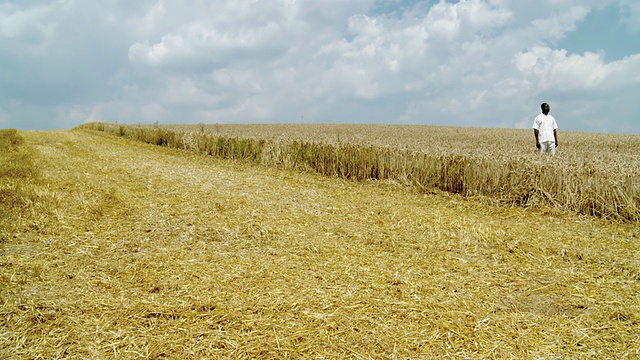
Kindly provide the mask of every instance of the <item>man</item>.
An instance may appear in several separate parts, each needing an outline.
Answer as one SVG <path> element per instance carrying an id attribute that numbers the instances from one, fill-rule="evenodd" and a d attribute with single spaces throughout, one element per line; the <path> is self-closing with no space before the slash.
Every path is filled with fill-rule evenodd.
<path id="1" fill-rule="evenodd" d="M 533 128 L 536 141 L 536 147 L 538 150 L 538 154 L 550 153 L 551 157 L 555 155 L 556 147 L 558 146 L 557 131 L 556 132 L 557 126 L 554 116 L 548 115 L 550 108 L 549 104 L 543 103 L 541 106 L 542 113 L 534 118 Z"/>

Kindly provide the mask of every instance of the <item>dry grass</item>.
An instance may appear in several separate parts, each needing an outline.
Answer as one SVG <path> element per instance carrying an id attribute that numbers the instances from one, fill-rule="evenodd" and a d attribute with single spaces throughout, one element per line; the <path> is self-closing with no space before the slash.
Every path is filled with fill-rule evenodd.
<path id="1" fill-rule="evenodd" d="M 423 194 L 394 182 L 356 182 L 212 158 L 88 132 L 24 132 L 27 145 L 33 149 L 40 178 L 33 204 L 49 211 L 23 213 L 20 225 L 2 233 L 0 259 L 0 358 L 199 358 L 433 359 L 559 359 L 564 358 L 631 359 L 640 357 L 640 249 L 637 224 L 611 224 L 597 219 L 566 214 L 552 208 L 542 211 L 488 206 L 459 196 Z"/>
<path id="2" fill-rule="evenodd" d="M 20 226 L 32 225 L 24 219 L 34 217 L 30 215 L 47 211 L 48 202 L 43 200 L 40 195 L 42 188 L 38 185 L 39 175 L 32 151 L 24 144 L 24 140 L 15 129 L 5 129 L 0 131 L 0 240 L 7 237 Z"/>

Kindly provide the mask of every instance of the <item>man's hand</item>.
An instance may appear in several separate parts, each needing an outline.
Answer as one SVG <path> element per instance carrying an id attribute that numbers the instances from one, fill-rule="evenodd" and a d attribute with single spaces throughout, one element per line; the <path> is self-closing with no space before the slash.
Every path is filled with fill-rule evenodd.
<path id="1" fill-rule="evenodd" d="M 555 145 L 556 149 L 558 147 L 558 143 L 556 140 Z"/>
<path id="2" fill-rule="evenodd" d="M 536 148 L 539 149 L 541 148 L 541 146 L 539 142 L 536 142 Z"/>

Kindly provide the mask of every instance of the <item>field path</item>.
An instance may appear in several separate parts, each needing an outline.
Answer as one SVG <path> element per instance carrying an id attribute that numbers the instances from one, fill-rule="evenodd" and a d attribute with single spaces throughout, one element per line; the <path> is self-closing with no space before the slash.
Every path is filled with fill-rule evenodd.
<path id="1" fill-rule="evenodd" d="M 29 226 L 0 243 L 1 307 L 0 358 L 286 358 L 364 359 L 423 358 L 479 359 L 490 358 L 636 358 L 640 356 L 640 228 L 554 212 L 532 212 L 519 208 L 504 208 L 445 194 L 421 195 L 394 183 L 359 183 L 195 155 L 86 131 L 22 132 L 27 144 L 35 150 L 42 177 L 41 197 L 45 211 L 35 212 Z"/>

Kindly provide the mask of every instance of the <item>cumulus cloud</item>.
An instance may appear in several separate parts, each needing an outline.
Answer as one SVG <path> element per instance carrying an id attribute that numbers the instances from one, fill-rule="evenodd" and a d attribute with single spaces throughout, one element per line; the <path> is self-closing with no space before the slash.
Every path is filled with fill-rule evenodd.
<path id="1" fill-rule="evenodd" d="M 57 126 L 73 121 L 162 122 L 285 122 L 300 121 L 327 122 L 348 121 L 500 127 L 529 127 L 541 101 L 550 101 L 562 127 L 599 130 L 599 120 L 622 107 L 627 118 L 640 112 L 637 105 L 611 107 L 632 94 L 638 95 L 639 70 L 640 54 L 609 62 L 596 48 L 576 55 L 555 45 L 568 34 L 579 30 L 579 23 L 595 8 L 610 5 L 620 7 L 620 20 L 635 29 L 638 7 L 630 0 L 542 0 L 536 3 L 513 0 L 414 1 L 362 0 L 191 1 L 188 6 L 178 0 L 157 0 L 94 2 L 46 0 L 26 2 L 0 2 L 0 65 L 6 70 L 0 74 L 0 119 L 5 124 L 26 116 L 60 120 Z M 597 96 L 600 102 L 586 101 Z"/>
<path id="2" fill-rule="evenodd" d="M 614 89 L 623 88 L 630 85 L 640 85 L 640 75 L 635 76 L 631 74 L 640 74 L 640 55 L 629 56 L 621 60 L 605 63 L 603 54 L 587 52 L 582 55 L 573 54 L 568 55 L 566 50 L 554 50 L 544 46 L 535 46 L 529 51 L 516 55 L 516 67 L 526 77 L 532 80 L 539 79 L 539 88 L 544 89 L 554 88 L 560 91 L 571 92 L 588 92 L 601 95 Z"/>

